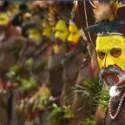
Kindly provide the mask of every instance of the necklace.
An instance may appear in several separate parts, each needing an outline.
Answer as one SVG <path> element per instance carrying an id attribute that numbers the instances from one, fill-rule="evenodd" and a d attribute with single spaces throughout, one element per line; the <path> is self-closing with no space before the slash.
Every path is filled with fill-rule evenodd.
<path id="1" fill-rule="evenodd" d="M 114 120 L 118 115 L 120 113 L 121 107 L 123 103 L 125 97 L 125 93 L 124 93 L 121 98 L 116 111 L 113 116 L 112 112 L 111 105 L 113 97 L 110 98 L 109 103 L 109 114 L 112 120 L 113 119 Z"/>

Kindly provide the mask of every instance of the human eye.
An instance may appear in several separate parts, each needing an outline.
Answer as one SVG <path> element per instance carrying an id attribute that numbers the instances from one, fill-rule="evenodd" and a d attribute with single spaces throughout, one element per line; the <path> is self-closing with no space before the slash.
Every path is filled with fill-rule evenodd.
<path id="1" fill-rule="evenodd" d="M 105 52 L 99 51 L 98 53 L 97 51 L 97 56 L 102 60 L 103 60 L 106 54 Z"/>
<path id="2" fill-rule="evenodd" d="M 114 48 L 110 50 L 111 57 L 112 56 L 116 58 L 120 56 L 122 52 L 121 49 L 122 48 Z"/>

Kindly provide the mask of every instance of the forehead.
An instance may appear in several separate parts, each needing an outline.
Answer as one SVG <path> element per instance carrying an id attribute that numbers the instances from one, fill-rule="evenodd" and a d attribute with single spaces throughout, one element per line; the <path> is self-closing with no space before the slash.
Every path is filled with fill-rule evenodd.
<path id="1" fill-rule="evenodd" d="M 68 30 L 68 29 L 65 22 L 61 20 L 62 21 L 58 21 L 55 27 L 55 30 Z"/>
<path id="2" fill-rule="evenodd" d="M 69 25 L 69 31 L 72 32 L 77 32 L 78 30 L 77 26 L 75 24 L 71 23 Z"/>
<path id="3" fill-rule="evenodd" d="M 121 35 L 109 35 L 105 36 L 98 36 L 96 40 L 96 51 L 102 50 L 105 51 L 109 50 L 113 48 L 120 48 L 125 50 L 125 38 Z"/>

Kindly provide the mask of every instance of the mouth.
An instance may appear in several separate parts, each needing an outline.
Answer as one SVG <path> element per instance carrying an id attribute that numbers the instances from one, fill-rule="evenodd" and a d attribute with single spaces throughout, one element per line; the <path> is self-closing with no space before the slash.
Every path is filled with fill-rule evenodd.
<path id="1" fill-rule="evenodd" d="M 119 66 L 114 65 L 112 66 L 107 67 L 109 68 L 105 68 L 100 71 L 99 76 L 101 82 L 104 82 L 110 86 L 115 86 L 113 85 L 118 86 L 119 86 L 123 84 L 124 82 L 125 84 L 125 72 L 118 67 Z"/>
<path id="2" fill-rule="evenodd" d="M 114 73 L 106 73 L 102 75 L 103 80 L 108 84 L 111 85 L 116 85 L 119 81 L 119 80 L 118 76 Z"/>

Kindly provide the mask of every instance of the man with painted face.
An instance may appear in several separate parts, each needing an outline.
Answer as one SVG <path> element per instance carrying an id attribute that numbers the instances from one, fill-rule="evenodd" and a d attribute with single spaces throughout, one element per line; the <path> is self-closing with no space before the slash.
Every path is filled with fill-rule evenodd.
<path id="1" fill-rule="evenodd" d="M 35 60 L 35 64 L 34 62 L 33 69 L 35 74 L 41 84 L 43 84 L 43 83 L 47 84 L 48 80 L 48 61 L 50 54 L 50 50 L 52 49 L 50 49 L 53 43 L 52 42 L 52 28 L 49 23 L 48 20 L 41 20 L 41 29 L 42 29 L 41 33 L 42 37 L 42 41 L 40 45 L 42 47 L 39 47 L 34 54 L 37 58 Z"/>
<path id="2" fill-rule="evenodd" d="M 69 31 L 68 33 L 68 28 L 65 21 L 62 19 L 58 20 L 58 22 L 56 23 L 55 30 L 55 38 L 58 39 L 63 42 L 66 42 L 68 35 Z"/>
<path id="3" fill-rule="evenodd" d="M 110 33 L 112 34 L 98 35 L 98 36 L 96 40 L 96 46 L 97 58 L 100 69 L 100 79 L 101 81 L 107 83 L 110 88 L 109 92 L 110 98 L 108 107 L 108 111 L 105 122 L 106 125 L 111 125 L 109 124 L 115 125 L 116 123 L 120 125 L 122 125 L 124 124 L 122 120 L 120 119 L 125 119 L 124 114 L 124 110 L 123 109 L 125 105 L 124 102 L 125 96 L 124 91 L 125 93 L 125 71 L 124 73 L 125 67 L 125 37 L 122 35 L 124 34 L 116 33 Z"/>
<path id="4" fill-rule="evenodd" d="M 52 26 L 50 25 L 48 20 L 43 20 L 42 19 L 41 24 L 43 30 L 42 31 L 42 36 L 49 39 L 52 37 Z"/>
<path id="5" fill-rule="evenodd" d="M 63 48 L 66 43 L 68 37 L 69 31 L 68 32 L 68 27 L 65 20 L 61 19 L 57 21 L 55 28 L 55 35 L 54 33 L 56 41 L 53 49 L 55 52 L 56 53 L 58 53 L 59 51 L 59 53 L 63 51 L 64 48 Z"/>
<path id="6" fill-rule="evenodd" d="M 31 22 L 29 21 L 24 24 L 22 32 L 23 34 L 27 39 L 26 45 L 24 49 L 24 52 L 22 54 L 23 57 L 21 57 L 25 59 L 23 60 L 26 61 L 25 58 L 27 59 L 28 58 L 32 60 L 33 61 L 32 68 L 32 72 L 35 73 L 36 77 L 40 81 L 41 78 L 39 76 L 40 74 L 47 62 L 46 63 L 47 59 L 47 55 L 46 54 L 48 53 L 45 53 L 49 45 L 46 45 L 50 43 L 50 39 L 47 33 L 48 30 L 45 32 L 46 27 L 40 27 L 41 25 L 34 23 L 36 22 Z M 45 60 L 42 58 L 45 57 Z M 43 32 L 42 30 L 43 28 Z M 44 55 L 46 56 L 43 56 Z M 42 83 L 42 80 L 41 81 Z"/>
<path id="7" fill-rule="evenodd" d="M 55 40 L 53 45 L 52 47 L 52 51 L 51 56 L 49 62 L 49 83 L 50 83 L 49 85 L 51 89 L 53 95 L 56 96 L 60 96 L 62 88 L 63 82 L 63 64 L 62 66 L 61 61 L 64 55 L 64 49 L 63 45 L 64 45 L 67 39 L 68 35 L 68 28 L 66 24 L 65 20 L 61 19 L 56 22 L 58 23 L 56 23 L 54 28 L 55 32 L 54 37 L 55 35 Z M 57 75 L 57 71 L 58 73 L 58 78 Z"/>
<path id="8" fill-rule="evenodd" d="M 70 21 L 69 24 L 69 31 L 70 33 L 68 37 L 68 42 L 72 44 L 77 44 L 79 42 L 80 36 L 80 32 L 78 28 L 75 23 L 76 22 Z"/>
<path id="9" fill-rule="evenodd" d="M 36 75 L 37 80 L 40 84 L 44 84 L 42 83 L 47 84 L 48 82 L 48 62 L 50 55 L 51 48 L 53 44 L 52 37 L 53 37 L 52 34 L 53 36 L 52 28 L 49 23 L 47 19 L 42 20 L 40 22 L 41 30 L 39 30 L 39 33 L 38 31 L 40 38 L 42 37 L 41 41 L 37 46 L 35 52 L 33 53 L 34 57 L 34 62 L 32 68 L 34 75 L 35 77 Z"/>
<path id="10" fill-rule="evenodd" d="M 16 45 L 21 43 L 16 41 L 18 41 L 17 39 L 19 38 L 20 40 L 21 34 L 11 23 L 11 19 L 7 12 L 3 11 L 1 12 L 0 13 L 0 44 L 1 42 L 0 51 L 0 75 L 2 72 L 2 74 L 6 72 L 7 70 L 8 72 L 8 68 L 14 64 L 15 64 L 17 59 L 16 57 L 18 54 L 18 52 L 16 53 L 14 53 L 14 51 L 16 52 L 16 50 L 14 50 L 13 52 L 13 48 L 19 45 Z M 18 50 L 18 46 L 17 48 L 14 48 Z M 20 48 L 22 45 L 20 46 L 19 44 Z"/>
<path id="11" fill-rule="evenodd" d="M 106 2 L 102 3 L 98 1 L 97 0 L 95 5 L 98 6 L 94 8 L 94 13 L 97 24 L 93 26 L 88 28 L 90 31 L 98 33 L 97 36 L 96 43 L 96 47 L 97 59 L 100 70 L 99 74 L 100 82 L 105 83 L 108 85 L 109 89 L 109 93 L 110 97 L 108 105 L 108 109 L 104 120 L 104 125 L 124 125 L 125 118 L 124 111 L 125 113 L 124 107 L 125 109 L 125 102 L 124 104 L 125 96 L 125 48 L 125 38 L 123 34 L 119 32 L 120 26 L 124 24 L 124 21 L 123 21 L 119 19 L 115 20 L 115 17 L 119 17 L 120 14 L 118 13 L 117 12 L 120 7 L 122 4 L 113 2 Z M 104 13 L 108 15 L 106 16 L 101 16 L 104 15 Z M 108 7 L 110 9 L 105 9 Z M 113 16 L 113 18 L 109 18 L 112 16 Z M 114 14 L 113 12 L 115 12 L 115 16 Z M 114 6 L 114 8 L 111 7 Z M 97 15 L 100 14 L 102 15 Z"/>
<path id="12" fill-rule="evenodd" d="M 6 78 L 6 74 L 11 66 L 16 64 L 19 57 L 19 53 L 20 53 L 22 49 L 24 44 L 23 43 L 24 39 L 22 38 L 20 33 L 11 23 L 11 19 L 13 15 L 9 14 L 8 13 L 8 7 L 3 6 L 2 7 L 0 6 L 1 11 L 0 14 L 0 47 L 0 76 L 2 80 Z M 2 86 L 6 86 L 6 88 L 4 87 L 3 91 L 5 91 L 7 92 L 6 97 L 4 94 L 3 98 L 1 94 L 1 96 L 5 101 L 5 107 L 3 107 L 0 103 L 1 107 L 0 112 L 1 112 L 0 119 L 0 124 L 5 124 L 3 125 L 11 124 L 10 121 L 11 119 L 12 121 L 12 113 L 14 110 L 12 109 L 13 97 L 10 91 L 8 91 L 7 86 L 7 84 L 5 85 L 5 83 L 3 82 L 1 82 L 1 88 Z M 14 85 L 10 84 L 11 87 Z M 1 8 L 3 7 L 3 9 Z"/>
<path id="13" fill-rule="evenodd" d="M 71 21 L 69 23 L 69 28 L 68 26 L 69 31 L 69 35 L 67 39 L 66 46 L 67 44 L 67 48 L 65 52 L 65 57 L 62 61 L 62 62 L 64 65 L 64 87 L 63 87 L 61 103 L 64 105 L 71 105 L 73 101 L 72 91 L 72 87 L 74 87 L 76 83 L 76 82 L 80 69 L 82 63 L 83 53 L 85 54 L 87 52 L 86 47 L 86 42 L 83 41 L 80 34 L 80 29 L 79 31 L 78 27 L 75 22 Z"/>

